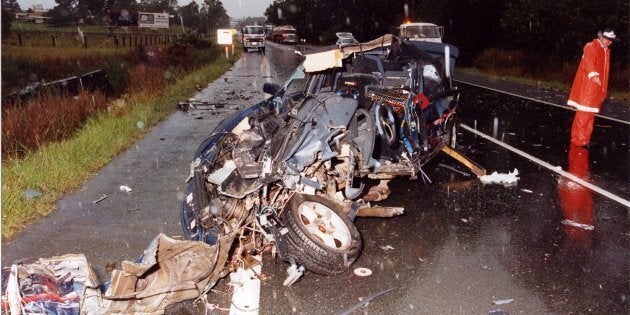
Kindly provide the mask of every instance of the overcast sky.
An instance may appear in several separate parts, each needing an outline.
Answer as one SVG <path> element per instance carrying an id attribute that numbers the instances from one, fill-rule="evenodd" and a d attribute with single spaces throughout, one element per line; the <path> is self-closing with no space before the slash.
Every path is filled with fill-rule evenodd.
<path id="1" fill-rule="evenodd" d="M 252 17 L 259 17 L 263 16 L 265 9 L 270 5 L 273 0 L 221 0 L 221 1 L 229 16 L 233 18 L 239 18 L 251 16 Z M 46 9 L 50 9 L 57 5 L 54 0 L 17 0 L 23 10 L 30 8 L 34 4 L 42 4 Z M 181 6 L 185 5 L 191 2 L 193 0 L 178 0 L 178 4 Z M 203 3 L 203 0 L 195 0 L 199 4 Z"/>

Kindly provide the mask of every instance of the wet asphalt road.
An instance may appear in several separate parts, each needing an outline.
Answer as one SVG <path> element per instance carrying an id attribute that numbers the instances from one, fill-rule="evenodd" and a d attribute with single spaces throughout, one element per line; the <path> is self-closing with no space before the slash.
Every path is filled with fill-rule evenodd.
<path id="1" fill-rule="evenodd" d="M 335 314 L 347 309 L 359 300 L 384 289 L 394 288 L 354 313 L 397 314 L 479 314 L 500 310 L 513 314 L 569 313 L 617 314 L 630 312 L 630 217 L 628 208 L 599 194 L 580 188 L 557 175 L 495 144 L 460 129 L 457 147 L 489 171 L 507 172 L 518 168 L 520 178 L 516 186 L 484 185 L 475 179 L 440 167 L 440 163 L 468 172 L 463 166 L 443 154 L 424 167 L 432 183 L 399 179 L 391 182 L 392 194 L 382 205 L 405 206 L 405 215 L 390 219 L 358 219 L 356 223 L 363 236 L 364 252 L 347 273 L 332 278 L 308 274 L 290 288 L 282 287 L 287 264 L 266 256 L 263 271 L 269 278 L 263 282 L 260 310 L 261 314 Z M 266 54 L 246 53 L 230 72 L 211 85 L 196 98 L 228 106 L 215 115 L 209 110 L 178 111 L 153 129 L 133 147 L 120 155 L 82 188 L 59 202 L 57 210 L 47 217 L 35 222 L 11 240 L 2 243 L 2 266 L 21 258 L 33 259 L 69 253 L 84 253 L 105 280 L 109 277 L 105 264 L 138 257 L 158 232 L 180 237 L 179 209 L 190 159 L 197 146 L 219 122 L 240 107 L 262 100 L 262 82 L 282 82 L 299 61 L 290 48 L 271 44 Z M 594 139 L 598 145 L 588 150 L 572 150 L 568 144 L 572 112 L 463 85 L 463 89 L 461 115 L 462 122 L 552 164 L 574 172 L 588 181 L 625 199 L 630 199 L 629 125 L 597 118 Z M 563 225 L 565 218 L 589 224 L 595 229 L 589 230 Z M 367 277 L 358 277 L 351 272 L 356 267 L 369 268 L 374 273 Z M 227 307 L 220 293 L 210 293 L 209 298 Z M 127 185 L 134 190 L 131 194 L 119 192 L 118 185 Z M 108 198 L 93 205 L 104 193 Z M 493 302 L 502 300 L 510 303 L 497 305 Z"/>

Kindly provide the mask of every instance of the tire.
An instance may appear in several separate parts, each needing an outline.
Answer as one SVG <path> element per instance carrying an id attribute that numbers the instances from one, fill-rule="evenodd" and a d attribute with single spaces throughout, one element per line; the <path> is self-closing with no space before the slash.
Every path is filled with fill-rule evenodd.
<path id="1" fill-rule="evenodd" d="M 291 199 L 285 208 L 281 218 L 288 231 L 282 241 L 286 243 L 288 255 L 294 258 L 297 264 L 303 265 L 307 270 L 320 275 L 335 275 L 345 272 L 348 268 L 358 257 L 362 249 L 362 240 L 357 228 L 343 211 L 340 205 L 319 196 L 296 194 Z"/>

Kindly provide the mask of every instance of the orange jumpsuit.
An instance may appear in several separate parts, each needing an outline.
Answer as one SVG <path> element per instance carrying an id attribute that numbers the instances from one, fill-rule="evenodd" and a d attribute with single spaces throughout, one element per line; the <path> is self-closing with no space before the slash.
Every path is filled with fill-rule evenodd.
<path id="1" fill-rule="evenodd" d="M 589 143 L 593 127 L 595 113 L 599 112 L 601 105 L 605 98 L 608 85 L 610 61 L 610 50 L 601 44 L 597 38 L 588 43 L 584 46 L 582 59 L 580 63 L 572 86 L 567 104 L 577 109 L 571 131 L 571 143 L 578 146 L 583 146 Z M 598 76 L 602 85 L 599 85 L 591 79 L 595 76 Z"/>
<path id="2" fill-rule="evenodd" d="M 559 180 L 558 189 L 560 206 L 562 210 L 564 218 L 573 222 L 586 225 L 593 225 L 593 197 L 591 191 L 587 188 L 564 177 Z M 579 178 L 586 179 L 589 175 L 589 153 L 587 149 L 577 146 L 571 145 L 569 150 L 568 159 L 568 172 Z M 569 225 L 565 225 L 564 230 L 571 241 L 582 246 L 589 246 L 590 240 L 592 233 L 590 230 Z"/>

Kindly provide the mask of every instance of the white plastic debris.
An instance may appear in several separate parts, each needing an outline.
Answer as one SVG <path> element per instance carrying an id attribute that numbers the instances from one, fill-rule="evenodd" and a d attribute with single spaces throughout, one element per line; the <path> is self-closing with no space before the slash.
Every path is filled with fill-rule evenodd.
<path id="1" fill-rule="evenodd" d="M 508 304 L 514 301 L 514 299 L 504 299 L 502 300 L 498 300 L 492 302 L 496 305 Z"/>
<path id="2" fill-rule="evenodd" d="M 95 204 L 100 202 L 107 198 L 108 198 L 108 196 L 103 194 L 101 197 L 96 200 L 93 201 L 92 204 Z"/>
<path id="3" fill-rule="evenodd" d="M 561 221 L 562 224 L 571 226 L 587 230 L 594 230 L 594 226 L 592 225 L 585 224 L 576 222 L 571 220 L 566 219 Z"/>
<path id="4" fill-rule="evenodd" d="M 496 171 L 489 175 L 480 176 L 479 179 L 485 184 L 490 184 L 494 183 L 501 184 L 514 184 L 518 181 L 519 177 L 517 176 L 519 173 L 517 169 L 514 169 L 514 171 L 506 174 L 502 173 L 501 174 L 496 172 Z"/>
<path id="5" fill-rule="evenodd" d="M 42 196 L 42 193 L 39 191 L 32 189 L 29 188 L 24 191 L 23 191 L 22 195 L 27 199 L 29 199 L 38 198 Z"/>
<path id="6" fill-rule="evenodd" d="M 373 273 L 372 272 L 370 269 L 362 267 L 361 267 L 354 269 L 354 274 L 358 276 L 363 277 L 369 276 Z"/>
<path id="7" fill-rule="evenodd" d="M 392 246 L 390 245 L 387 245 L 383 246 L 379 246 L 381 249 L 386 251 L 389 250 L 396 249 Z"/>
<path id="8" fill-rule="evenodd" d="M 129 187 L 125 185 L 120 185 L 122 186 L 119 186 L 120 191 L 128 193 L 131 193 L 132 189 Z"/>
<path id="9" fill-rule="evenodd" d="M 260 292 L 261 280 L 256 276 L 262 272 L 262 266 L 259 264 L 247 269 L 239 268 L 230 274 L 230 283 L 233 287 L 232 300 L 232 306 L 229 314 L 257 314 L 259 308 L 260 296 Z"/>
<path id="10" fill-rule="evenodd" d="M 283 283 L 284 286 L 289 286 L 296 282 L 303 274 L 305 270 L 303 266 L 299 266 L 299 268 L 296 264 L 292 264 L 287 270 L 288 275 L 284 282 Z"/>
<path id="11" fill-rule="evenodd" d="M 533 193 L 533 191 L 528 189 L 521 189 L 521 191 L 528 193 Z"/>

